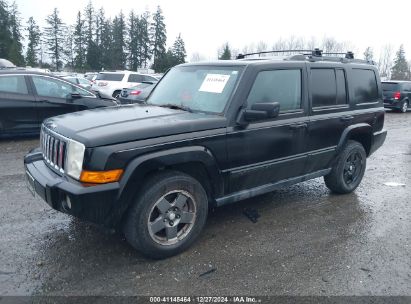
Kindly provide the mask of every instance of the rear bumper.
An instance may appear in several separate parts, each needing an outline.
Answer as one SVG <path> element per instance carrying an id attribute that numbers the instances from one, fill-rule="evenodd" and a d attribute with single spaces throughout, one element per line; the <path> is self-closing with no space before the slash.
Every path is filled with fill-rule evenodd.
<path id="1" fill-rule="evenodd" d="M 402 107 L 402 103 L 404 102 L 400 101 L 384 100 L 384 108 L 395 109 L 399 109 Z"/>
<path id="2" fill-rule="evenodd" d="M 385 141 L 387 135 L 387 131 L 385 130 L 384 130 L 377 132 L 373 133 L 372 141 L 369 155 L 370 155 L 373 153 L 382 146 Z"/>
<path id="3" fill-rule="evenodd" d="M 144 102 L 144 101 L 136 99 L 125 98 L 120 96 L 120 97 L 117 98 L 120 103 L 123 104 L 140 104 Z"/>
<path id="4" fill-rule="evenodd" d="M 25 156 L 24 163 L 27 178 L 30 188 L 48 204 L 54 209 L 64 213 L 69 214 L 84 220 L 109 227 L 114 227 L 114 223 L 111 222 L 112 218 L 112 213 L 116 205 L 116 200 L 119 190 L 119 183 L 113 183 L 101 185 L 86 186 L 76 181 L 64 176 L 59 176 L 46 166 L 39 151 L 35 150 Z"/>

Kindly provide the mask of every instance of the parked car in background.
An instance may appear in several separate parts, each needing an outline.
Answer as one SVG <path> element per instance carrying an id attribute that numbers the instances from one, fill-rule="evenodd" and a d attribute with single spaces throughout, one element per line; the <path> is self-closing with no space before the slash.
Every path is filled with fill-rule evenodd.
<path id="1" fill-rule="evenodd" d="M 0 58 L 0 69 L 9 69 L 16 68 L 16 67 L 13 63 L 8 60 Z"/>
<path id="2" fill-rule="evenodd" d="M 84 74 L 84 78 L 85 78 L 93 83 L 94 83 L 99 73 L 95 72 L 88 72 Z"/>
<path id="3" fill-rule="evenodd" d="M 154 88 L 157 82 L 144 82 L 136 86 L 134 86 L 130 88 L 126 88 L 122 90 L 120 96 L 117 98 L 120 103 L 123 104 L 144 103 L 147 98 L 150 94 L 151 92 Z"/>
<path id="4" fill-rule="evenodd" d="M 102 72 L 98 74 L 96 81 L 92 86 L 91 90 L 104 93 L 105 95 L 109 95 L 115 98 L 119 98 L 121 91 L 125 88 L 129 88 L 135 86 L 144 82 L 154 82 L 159 80 L 157 78 L 150 75 L 142 74 L 134 72 L 126 71 L 119 72 Z"/>
<path id="5" fill-rule="evenodd" d="M 63 76 L 62 78 L 71 82 L 72 83 L 76 84 L 86 89 L 91 89 L 92 83 L 91 81 L 86 79 L 86 78 L 79 76 Z"/>
<path id="6" fill-rule="evenodd" d="M 66 80 L 48 74 L 23 70 L 4 70 L 0 72 L 0 137 L 18 135 L 23 135 L 38 134 L 40 131 L 40 126 L 44 119 L 62 114 L 88 109 L 111 106 L 117 105 L 117 101 L 110 96 L 106 97 L 96 94 L 77 85 L 71 83 Z"/>
<path id="7" fill-rule="evenodd" d="M 401 112 L 406 113 L 410 105 L 411 97 L 411 81 L 401 81 L 391 80 L 382 82 L 384 105 L 385 108 L 393 109 Z"/>

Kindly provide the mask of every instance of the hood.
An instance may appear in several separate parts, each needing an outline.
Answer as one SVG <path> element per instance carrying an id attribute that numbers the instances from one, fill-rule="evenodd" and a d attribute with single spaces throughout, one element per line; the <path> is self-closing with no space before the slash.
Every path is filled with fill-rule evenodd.
<path id="1" fill-rule="evenodd" d="M 101 108 L 71 113 L 47 119 L 44 123 L 47 127 L 64 136 L 73 139 L 82 143 L 87 147 L 93 147 L 113 144 L 146 139 L 158 137 L 226 127 L 226 121 L 225 117 L 218 115 L 198 113 L 191 113 L 185 111 L 153 106 L 139 105 L 128 105 L 115 107 Z"/>

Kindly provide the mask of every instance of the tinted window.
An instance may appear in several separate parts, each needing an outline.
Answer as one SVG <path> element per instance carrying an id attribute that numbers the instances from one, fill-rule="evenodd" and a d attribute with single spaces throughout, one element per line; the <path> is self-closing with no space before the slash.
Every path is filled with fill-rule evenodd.
<path id="1" fill-rule="evenodd" d="M 376 100 L 379 96 L 378 95 L 378 91 L 376 78 L 373 70 L 359 69 L 352 69 L 352 81 L 354 89 L 354 96 L 357 103 L 367 102 Z"/>
<path id="2" fill-rule="evenodd" d="M 13 75 L 9 76 L 1 76 L 0 79 L 0 91 L 3 92 L 11 93 L 28 94 L 28 92 L 24 76 L 20 75 Z"/>
<path id="3" fill-rule="evenodd" d="M 318 107 L 331 106 L 336 104 L 337 89 L 335 73 L 335 69 L 312 69 L 311 71 L 312 95 L 312 99 L 313 107 Z"/>
<path id="4" fill-rule="evenodd" d="M 248 97 L 248 105 L 250 106 L 255 103 L 261 103 L 280 102 L 280 112 L 299 109 L 301 108 L 301 70 L 281 70 L 263 71 L 258 74 Z"/>
<path id="5" fill-rule="evenodd" d="M 115 81 L 122 81 L 124 74 L 118 73 L 101 73 L 97 75 L 97 80 Z"/>
<path id="6" fill-rule="evenodd" d="M 67 94 L 76 93 L 86 97 L 92 97 L 93 95 L 87 91 L 74 86 L 62 81 L 53 78 L 45 77 L 34 76 L 32 77 L 34 85 L 38 95 L 44 97 L 63 98 L 67 98 Z"/>
<path id="7" fill-rule="evenodd" d="M 382 87 L 383 91 L 395 91 L 399 90 L 399 85 L 396 83 L 382 83 Z"/>
<path id="8" fill-rule="evenodd" d="M 336 70 L 336 74 L 337 90 L 337 104 L 347 104 L 346 83 L 344 70 Z"/>
<path id="9" fill-rule="evenodd" d="M 141 83 L 143 81 L 143 77 L 142 75 L 134 74 L 130 74 L 128 78 L 128 82 L 139 83 Z"/>

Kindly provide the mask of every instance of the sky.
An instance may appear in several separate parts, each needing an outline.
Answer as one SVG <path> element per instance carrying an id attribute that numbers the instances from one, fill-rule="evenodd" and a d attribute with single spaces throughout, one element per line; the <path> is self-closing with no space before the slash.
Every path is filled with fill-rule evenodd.
<path id="1" fill-rule="evenodd" d="M 115 16 L 122 10 L 126 17 L 132 9 L 139 14 L 147 10 L 154 12 L 158 4 L 162 8 L 165 19 L 168 39 L 167 43 L 169 47 L 180 33 L 185 43 L 189 61 L 193 53 L 199 53 L 206 60 L 216 59 L 218 49 L 227 41 L 232 48 L 242 50 L 244 46 L 263 41 L 271 48 L 275 41 L 281 38 L 286 39 L 291 36 L 302 37 L 309 41 L 313 37 L 319 42 L 325 37 L 332 37 L 339 41 L 346 41 L 352 44 L 352 50 L 361 58 L 366 46 L 372 46 L 377 60 L 381 49 L 385 45 L 390 44 L 395 52 L 403 43 L 407 58 L 411 60 L 411 41 L 410 26 L 402 18 L 402 12 L 411 11 L 411 1 L 392 0 L 388 2 L 363 0 L 326 1 L 322 0 L 310 1 L 289 0 L 281 1 L 271 1 L 255 0 L 251 1 L 211 0 L 93 0 L 94 8 L 104 7 L 107 16 Z M 16 0 L 24 22 L 32 15 L 40 25 L 44 25 L 44 18 L 57 6 L 64 23 L 73 24 L 78 10 L 87 6 L 88 0 Z"/>

